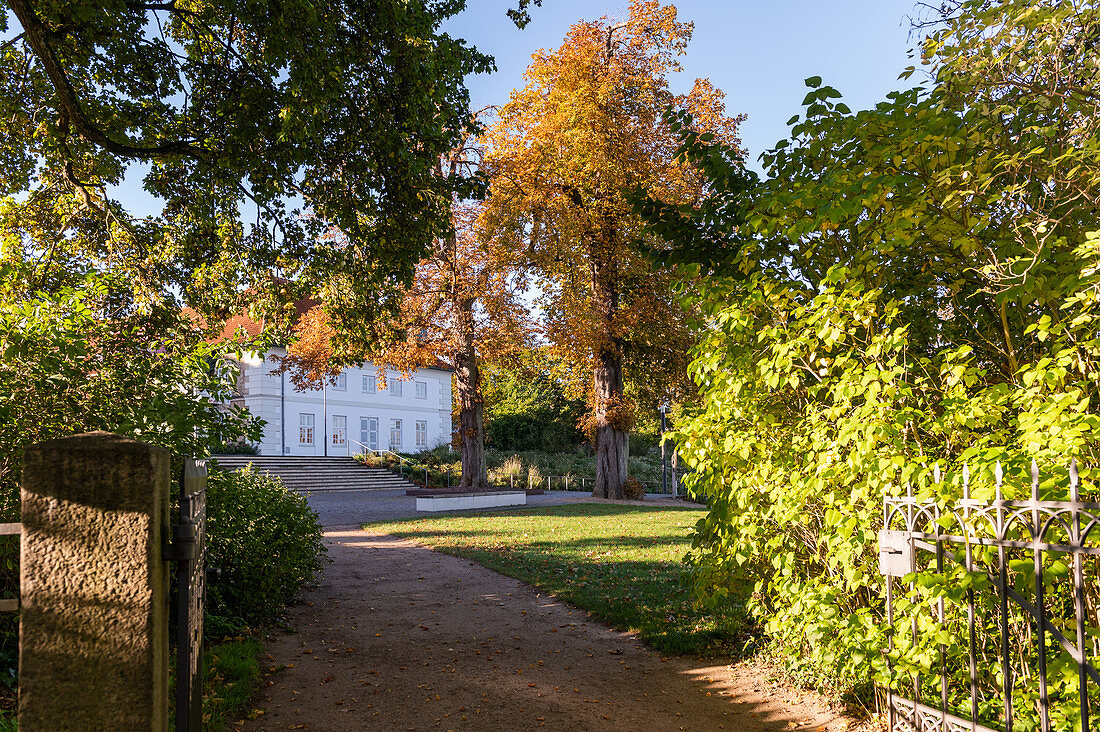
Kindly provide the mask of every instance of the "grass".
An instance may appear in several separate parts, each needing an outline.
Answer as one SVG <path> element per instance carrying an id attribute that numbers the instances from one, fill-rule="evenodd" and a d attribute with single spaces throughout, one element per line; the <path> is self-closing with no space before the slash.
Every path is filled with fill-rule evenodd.
<path id="1" fill-rule="evenodd" d="M 684 580 L 682 559 L 690 547 L 690 529 L 704 513 L 702 509 L 631 506 L 611 504 L 574 504 L 501 513 L 456 515 L 367 524 L 365 528 L 414 540 L 439 551 L 466 558 L 550 592 L 619 630 L 634 631 L 653 648 L 668 654 L 719 655 L 743 655 L 752 638 L 752 624 L 744 610 L 744 601 L 753 586 L 749 578 L 731 584 L 744 589 L 743 597 L 732 597 L 721 611 L 709 611 L 694 607 Z"/>
<path id="2" fill-rule="evenodd" d="M 244 636 L 225 640 L 207 647 L 204 658 L 203 729 L 212 732 L 223 730 L 230 723 L 241 717 L 251 698 L 260 679 L 260 658 L 263 650 L 261 642 L 254 637 Z"/>
<path id="3" fill-rule="evenodd" d="M 207 732 L 220 732 L 242 717 L 260 679 L 260 660 L 263 650 L 261 642 L 253 636 L 239 636 L 208 643 L 203 652 L 204 681 L 203 694 L 203 718 L 202 729 Z M 174 650 L 169 682 L 169 707 L 170 729 L 175 729 L 175 699 L 176 687 Z M 4 732 L 4 728 L 0 725 L 0 732 Z"/>

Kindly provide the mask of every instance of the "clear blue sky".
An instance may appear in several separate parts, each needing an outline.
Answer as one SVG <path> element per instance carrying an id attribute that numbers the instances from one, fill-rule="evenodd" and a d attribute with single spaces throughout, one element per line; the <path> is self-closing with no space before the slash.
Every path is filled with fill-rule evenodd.
<path id="1" fill-rule="evenodd" d="M 686 91 L 695 77 L 707 77 L 727 94 L 727 111 L 749 115 L 741 134 L 755 169 L 757 156 L 787 134 L 786 120 L 801 110 L 800 103 L 807 90 L 802 80 L 818 75 L 841 92 L 852 109 L 865 108 L 884 98 L 886 92 L 911 85 L 897 80 L 899 73 L 917 60 L 906 55 L 916 41 L 910 34 L 910 15 L 915 14 L 915 0 L 675 0 L 680 19 L 695 22 L 694 38 L 682 63 L 685 71 L 673 83 L 674 91 Z M 534 50 L 559 47 L 570 25 L 581 19 L 626 16 L 629 1 L 607 2 L 600 0 L 545 0 L 542 8 L 532 8 L 532 23 L 523 30 L 516 29 L 505 15 L 515 0 L 468 0 L 469 8 L 444 27 L 452 36 L 463 38 L 496 58 L 498 72 L 469 79 L 474 108 L 506 102 L 510 90 L 522 84 L 522 75 Z"/>

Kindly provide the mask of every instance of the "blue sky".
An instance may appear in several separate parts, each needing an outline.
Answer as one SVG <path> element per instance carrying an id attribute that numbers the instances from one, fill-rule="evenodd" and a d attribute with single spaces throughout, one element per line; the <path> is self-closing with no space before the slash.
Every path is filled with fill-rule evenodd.
<path id="1" fill-rule="evenodd" d="M 694 38 L 681 62 L 685 71 L 671 81 L 674 91 L 687 91 L 696 77 L 707 77 L 727 94 L 728 112 L 749 115 L 741 130 L 750 166 L 759 171 L 758 155 L 787 135 L 787 119 L 801 111 L 800 103 L 806 92 L 803 79 L 816 75 L 842 92 L 851 109 L 865 108 L 884 98 L 886 92 L 907 86 L 896 77 L 916 60 L 908 55 L 916 40 L 911 36 L 909 16 L 914 13 L 915 0 L 677 0 L 680 19 L 695 22 Z M 505 15 L 516 0 L 468 0 L 468 9 L 447 23 L 444 30 L 495 56 L 498 72 L 468 78 L 474 108 L 504 104 L 511 90 L 522 84 L 522 75 L 535 49 L 559 47 L 570 25 L 582 19 L 625 16 L 629 1 L 605 2 L 598 0 L 544 0 L 544 7 L 532 9 L 532 23 L 519 31 Z M 159 212 L 161 204 L 142 191 L 140 181 L 144 166 L 134 165 L 118 193 L 133 213 Z"/>
<path id="2" fill-rule="evenodd" d="M 686 56 L 681 59 L 685 71 L 672 81 L 674 91 L 686 91 L 696 77 L 707 77 L 727 94 L 727 111 L 749 115 L 741 131 L 753 167 L 758 169 L 757 156 L 787 134 L 786 120 L 800 111 L 800 103 L 807 90 L 802 80 L 817 75 L 843 93 L 847 104 L 854 109 L 865 108 L 884 98 L 886 92 L 909 85 L 896 79 L 903 70 L 916 61 L 907 54 L 915 44 L 915 35 L 911 37 L 909 16 L 915 14 L 915 0 L 677 0 L 680 19 L 694 21 L 696 31 Z M 506 102 L 510 90 L 522 84 L 522 75 L 535 49 L 559 47 L 570 25 L 581 19 L 626 16 L 628 1 L 604 2 L 597 0 L 545 0 L 542 8 L 532 8 L 532 23 L 523 30 L 515 29 L 505 14 L 515 0 L 468 0 L 468 9 L 444 27 L 453 36 L 463 38 L 497 59 L 498 72 L 469 79 L 474 108 Z"/>

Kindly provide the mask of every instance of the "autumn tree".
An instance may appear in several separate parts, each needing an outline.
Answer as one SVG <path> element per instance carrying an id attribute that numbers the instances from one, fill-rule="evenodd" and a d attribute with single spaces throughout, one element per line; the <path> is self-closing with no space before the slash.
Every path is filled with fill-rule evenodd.
<path id="1" fill-rule="evenodd" d="M 514 92 L 487 137 L 486 167 L 493 181 L 482 224 L 488 236 L 511 247 L 519 261 L 532 267 L 542 287 L 547 337 L 571 368 L 574 382 L 583 374 L 590 410 L 586 425 L 595 442 L 597 463 L 594 496 L 622 498 L 627 469 L 628 437 L 635 405 L 625 396 L 631 380 L 640 394 L 654 400 L 683 388 L 691 325 L 672 295 L 673 270 L 656 266 L 632 248 L 643 232 L 631 209 L 629 193 L 637 189 L 668 203 L 689 204 L 701 194 L 702 181 L 694 167 L 675 157 L 676 142 L 662 114 L 671 107 L 690 110 L 697 127 L 734 146 L 739 119 L 725 116 L 722 93 L 705 80 L 697 80 L 689 93 L 678 95 L 669 90 L 668 75 L 681 69 L 677 59 L 686 50 L 693 24 L 678 21 L 676 9 L 652 0 L 632 0 L 628 17 L 620 22 L 606 18 L 574 24 L 560 49 L 537 52 L 525 75 L 526 86 Z"/>
<path id="2" fill-rule="evenodd" d="M 461 487 L 480 488 L 488 487 L 484 448 L 485 441 L 481 362 L 516 353 L 527 343 L 532 329 L 525 305 L 519 296 L 526 287 L 526 278 L 501 253 L 485 243 L 475 230 L 481 206 L 473 201 L 451 201 L 451 227 L 433 242 L 426 256 L 417 264 L 412 284 L 402 289 L 395 316 L 365 329 L 355 316 L 339 306 L 341 296 L 352 288 L 345 277 L 333 277 L 325 290 L 332 296 L 326 311 L 318 307 L 307 312 L 296 328 L 296 342 L 290 346 L 285 364 L 296 384 L 312 386 L 334 376 L 344 364 L 370 360 L 379 366 L 379 379 L 384 385 L 386 366 L 405 373 L 442 362 L 453 367 L 458 420 L 457 431 L 462 467 Z M 476 188 L 482 153 L 470 134 L 464 142 L 439 159 L 434 173 L 451 190 Z M 343 233 L 334 230 L 329 237 L 341 242 Z"/>
<path id="3" fill-rule="evenodd" d="M 476 204 L 456 205 L 452 230 L 434 243 L 428 255 L 417 264 L 413 284 L 403 289 L 397 315 L 372 333 L 381 339 L 365 343 L 354 337 L 355 325 L 341 318 L 337 309 L 314 307 L 303 316 L 295 329 L 295 339 L 284 362 L 296 386 L 315 387 L 336 375 L 345 364 L 366 360 L 377 364 L 379 381 L 384 386 L 387 366 L 408 374 L 417 368 L 443 363 L 453 367 L 457 418 L 456 432 L 461 454 L 462 473 L 460 488 L 488 488 L 484 450 L 485 435 L 481 364 L 518 351 L 528 339 L 531 330 L 525 306 L 518 296 L 523 288 L 523 279 L 482 246 L 473 228 L 477 215 Z"/>

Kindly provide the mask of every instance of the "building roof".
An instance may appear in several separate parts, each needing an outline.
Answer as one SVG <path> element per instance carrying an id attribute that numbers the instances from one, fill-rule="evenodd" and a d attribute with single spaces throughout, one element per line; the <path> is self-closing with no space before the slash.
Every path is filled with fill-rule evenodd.
<path id="1" fill-rule="evenodd" d="M 214 340 L 221 341 L 227 341 L 235 339 L 238 329 L 243 329 L 249 338 L 253 338 L 259 335 L 267 326 L 266 320 L 262 319 L 258 321 L 252 318 L 246 310 L 230 317 L 223 324 L 221 330 Z M 314 307 L 321 303 L 317 299 L 307 297 L 297 301 L 294 306 L 295 310 L 291 325 L 297 325 L 302 316 Z M 190 307 L 184 307 L 182 313 L 189 318 L 205 331 L 209 326 L 207 319 Z"/>

